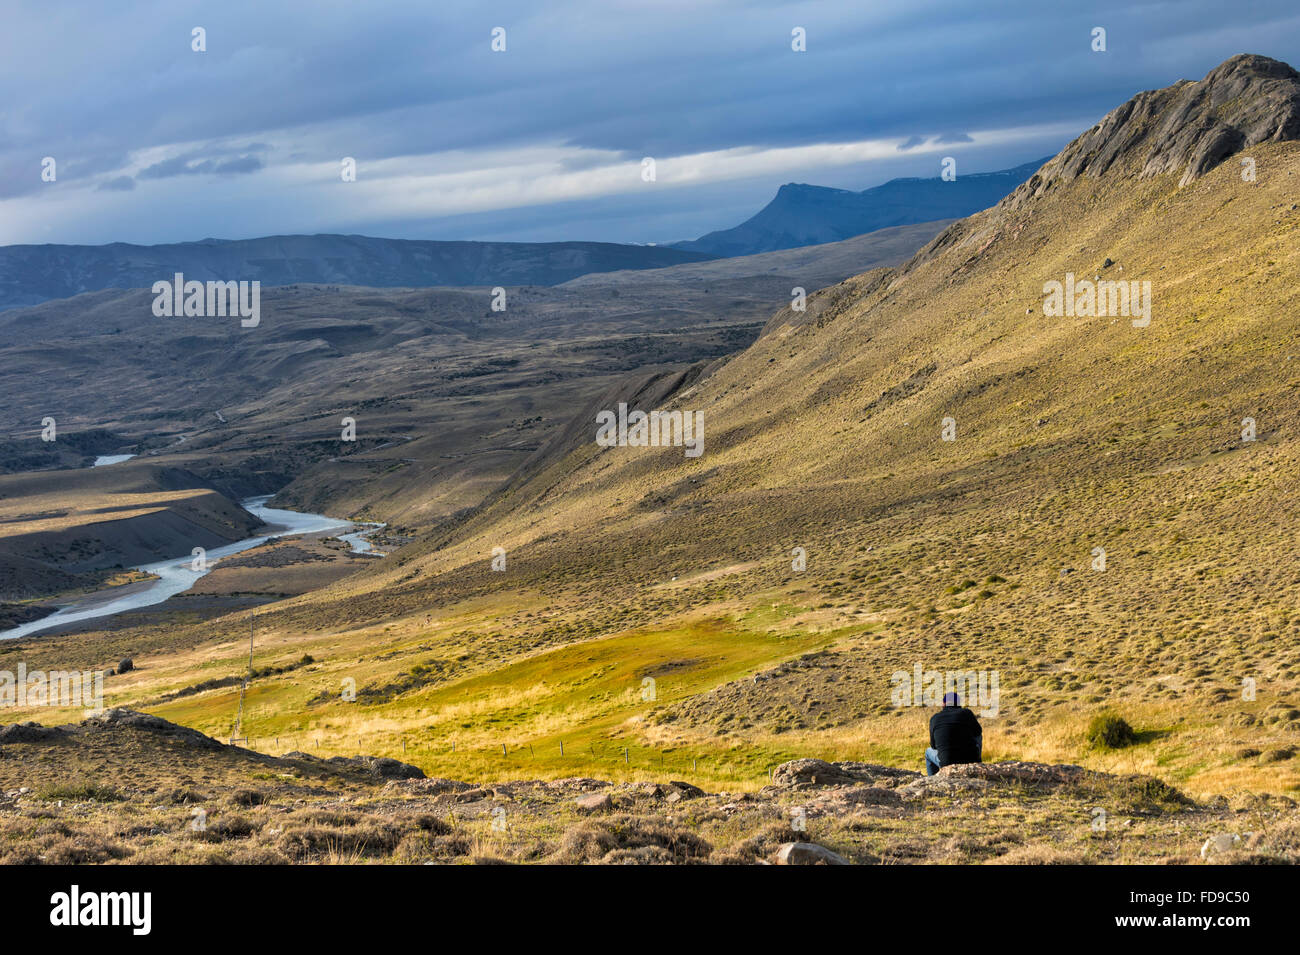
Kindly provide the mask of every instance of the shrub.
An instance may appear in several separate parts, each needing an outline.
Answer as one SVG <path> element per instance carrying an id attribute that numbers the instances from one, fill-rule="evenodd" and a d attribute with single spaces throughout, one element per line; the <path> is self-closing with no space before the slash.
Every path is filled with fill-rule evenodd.
<path id="1" fill-rule="evenodd" d="M 80 783 L 54 784 L 45 787 L 38 792 L 39 797 L 46 800 L 61 800 L 107 802 L 119 801 L 125 799 L 114 787 L 94 782 L 78 782 Z"/>
<path id="2" fill-rule="evenodd" d="M 1093 717 L 1087 729 L 1086 738 L 1091 746 L 1101 749 L 1117 749 L 1136 742 L 1136 735 L 1131 726 L 1119 715 L 1112 713 L 1102 713 Z"/>

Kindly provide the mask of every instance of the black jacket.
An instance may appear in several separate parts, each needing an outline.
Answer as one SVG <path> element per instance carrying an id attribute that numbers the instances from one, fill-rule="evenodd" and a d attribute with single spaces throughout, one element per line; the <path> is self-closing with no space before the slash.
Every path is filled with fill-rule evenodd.
<path id="1" fill-rule="evenodd" d="M 978 720 L 970 708 L 949 706 L 942 709 L 930 719 L 930 744 L 938 753 L 940 766 L 961 763 L 976 763 L 981 761 L 981 754 L 976 741 L 982 737 L 982 730 Z"/>

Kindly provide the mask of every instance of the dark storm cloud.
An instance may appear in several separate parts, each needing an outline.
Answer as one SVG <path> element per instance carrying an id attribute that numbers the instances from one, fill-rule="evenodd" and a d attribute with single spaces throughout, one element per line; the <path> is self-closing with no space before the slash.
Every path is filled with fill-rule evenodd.
<path id="1" fill-rule="evenodd" d="M 322 4 L 314 0 L 201 2 L 180 6 L 163 0 L 63 3 L 57 19 L 37 0 L 9 3 L 0 50 L 0 200 L 61 203 L 56 216 L 21 205 L 0 216 L 0 241 L 160 241 L 202 235 L 240 236 L 259 232 L 403 230 L 433 237 L 471 221 L 491 222 L 495 233 L 563 238 L 628 238 L 653 219 L 678 238 L 735 223 L 721 217 L 738 205 L 755 209 L 787 178 L 860 189 L 894 175 L 934 175 L 929 149 L 936 143 L 959 145 L 964 170 L 1006 167 L 1059 149 L 1069 135 L 983 148 L 970 136 L 984 130 L 1062 124 L 1078 130 L 1139 91 L 1202 75 L 1235 52 L 1256 52 L 1295 62 L 1300 56 L 1300 16 L 1293 0 L 1230 5 L 1214 0 L 1145 3 L 1105 0 L 1084 6 L 1019 0 L 996 4 L 925 0 L 888 4 L 716 0 L 563 0 L 559 2 Z M 601 209 L 516 189 L 478 216 L 385 217 L 339 192 L 302 194 L 290 168 L 354 157 L 375 178 L 413 174 L 403 159 L 434 166 L 448 158 L 489 169 L 493 154 L 551 146 L 573 147 L 556 163 L 582 172 L 608 157 L 676 157 L 742 147 L 761 150 L 873 139 L 913 143 L 894 159 L 833 168 L 814 166 L 722 184 L 657 189 L 648 215 L 632 215 L 641 200 L 609 195 Z M 60 159 L 60 182 L 42 187 L 38 167 L 43 155 Z M 167 215 L 180 187 L 197 223 Z M 489 33 L 496 25 L 507 28 L 507 52 L 492 53 Z M 112 201 L 124 176 L 139 183 L 128 204 Z M 1091 52 L 1091 30 L 1107 29 L 1107 52 Z M 207 52 L 190 49 L 194 26 L 207 30 Z M 806 30 L 807 52 L 791 50 L 792 28 Z M 93 203 L 68 198 L 79 185 Z"/>

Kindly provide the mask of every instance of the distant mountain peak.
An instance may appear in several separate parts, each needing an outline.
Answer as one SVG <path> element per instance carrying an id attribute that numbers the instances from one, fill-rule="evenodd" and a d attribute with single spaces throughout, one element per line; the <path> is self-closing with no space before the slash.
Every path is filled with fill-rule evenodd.
<path id="1" fill-rule="evenodd" d="M 1044 159 L 1009 169 L 986 173 L 959 175 L 955 181 L 943 181 L 939 176 L 899 178 L 860 192 L 796 182 L 781 185 L 773 199 L 753 217 L 735 228 L 713 232 L 694 241 L 673 243 L 672 248 L 730 257 L 836 242 L 880 229 L 945 219 L 960 218 L 998 203 L 1037 170 Z"/>

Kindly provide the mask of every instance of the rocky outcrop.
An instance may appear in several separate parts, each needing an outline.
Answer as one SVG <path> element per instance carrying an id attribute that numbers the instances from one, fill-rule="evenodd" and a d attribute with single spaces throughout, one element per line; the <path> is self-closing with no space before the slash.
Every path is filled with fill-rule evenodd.
<path id="1" fill-rule="evenodd" d="M 1179 172 L 1181 187 L 1191 183 L 1233 155 L 1260 143 L 1300 139 L 1300 74 L 1286 64 L 1263 56 L 1242 54 L 1223 62 L 1199 82 L 1181 81 L 1164 89 L 1140 93 L 1108 114 L 1102 121 L 1077 138 L 1014 192 L 1002 204 L 1015 209 L 1059 184 L 1086 175 L 1096 179 L 1115 169 L 1146 178 Z"/>
<path id="2" fill-rule="evenodd" d="M 224 744 L 198 731 L 172 723 L 160 717 L 123 708 L 114 708 L 89 717 L 76 727 L 61 727 L 61 729 L 72 729 L 84 732 L 100 732 L 127 729 L 155 734 L 196 748 L 218 750 L 223 748 Z"/>

